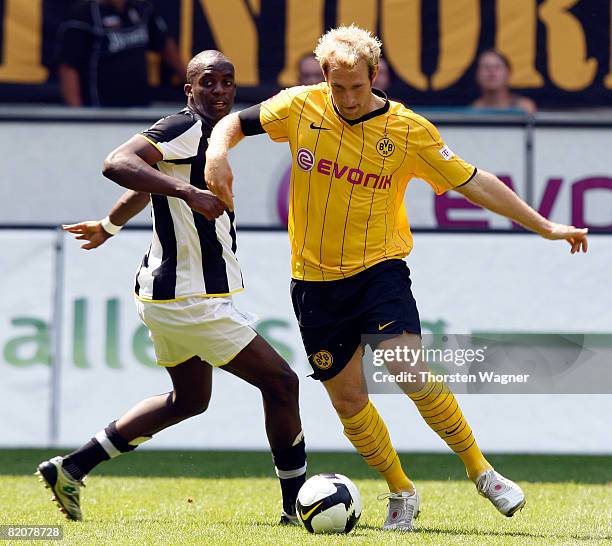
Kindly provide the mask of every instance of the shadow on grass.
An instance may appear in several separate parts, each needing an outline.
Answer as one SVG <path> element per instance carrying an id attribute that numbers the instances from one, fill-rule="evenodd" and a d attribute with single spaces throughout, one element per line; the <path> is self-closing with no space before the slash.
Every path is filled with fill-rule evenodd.
<path id="1" fill-rule="evenodd" d="M 548 538 L 552 535 L 548 535 L 519 531 L 493 531 L 477 529 L 460 529 L 462 530 L 440 528 L 415 524 L 415 529 L 414 531 L 416 535 L 434 534 L 451 535 L 455 536 L 459 535 L 476 536 L 520 537 L 531 538 L 535 539 L 539 538 L 544 539 Z M 364 525 L 360 524 L 355 530 L 364 529 L 375 531 L 381 531 L 380 527 L 369 525 Z"/>
<path id="2" fill-rule="evenodd" d="M 207 478 L 266 478 L 274 475 L 271 457 L 267 452 L 243 451 L 169 451 L 140 450 L 106 462 L 94 470 L 95 475 L 116 476 L 166 477 Z M 542 455 L 493 455 L 488 457 L 489 461 L 504 474 L 517 481 L 536 482 L 567 482 L 601 484 L 612 482 L 612 456 Z M 465 480 L 464 467 L 455 455 L 448 454 L 402 453 L 400 458 L 410 476 L 417 480 Z M 349 452 L 310 452 L 308 475 L 331 471 L 347 475 L 354 479 L 378 479 L 377 475 L 369 468 L 358 454 Z M 0 450 L 0 475 L 26 475 L 34 472 L 39 462 L 58 454 L 65 454 L 71 450 L 61 449 L 56 450 L 40 449 L 22 449 Z"/>
<path id="3" fill-rule="evenodd" d="M 462 530 L 441 528 L 433 526 L 426 526 L 418 525 L 415 530 L 415 536 L 433 534 L 456 536 L 475 537 L 509 537 L 516 538 L 520 544 L 520 538 L 539 539 L 547 540 L 554 539 L 562 539 L 574 541 L 581 540 L 592 540 L 596 537 L 589 535 L 569 535 L 566 533 L 556 534 L 547 532 L 547 534 L 532 533 L 523 531 L 514 531 L 510 530 L 498 531 L 494 531 L 483 529 L 466 528 Z M 379 527 L 368 525 L 360 525 L 355 530 L 357 533 L 361 529 L 380 531 Z"/>
<path id="4" fill-rule="evenodd" d="M 456 537 L 461 536 L 466 538 L 478 536 L 481 540 L 485 537 L 506 537 L 515 539 L 520 544 L 522 538 L 533 539 L 542 539 L 542 543 L 547 540 L 558 539 L 572 541 L 587 541 L 597 539 L 595 536 L 563 533 L 557 534 L 548 532 L 547 534 L 508 530 L 500 531 L 473 528 L 457 529 L 451 529 L 417 524 L 414 533 L 394 532 L 384 532 L 384 536 L 397 537 L 409 537 L 415 540 L 426 535 L 446 535 Z M 234 520 L 228 521 L 215 521 L 216 526 L 226 527 L 235 533 L 247 531 L 251 528 L 269 530 L 279 530 L 279 524 L 274 521 L 253 521 L 249 523 L 238 523 Z M 345 537 L 346 545 L 355 542 L 359 543 L 364 539 L 373 538 L 361 531 L 372 531 L 383 534 L 382 527 L 359 523 L 353 532 L 347 535 L 337 534 L 325 535 L 332 537 Z M 300 527 L 285 527 L 282 531 L 305 533 L 304 529 Z M 149 523 L 150 519 L 143 519 L 141 523 Z M 130 523 L 134 523 L 133 517 Z"/>

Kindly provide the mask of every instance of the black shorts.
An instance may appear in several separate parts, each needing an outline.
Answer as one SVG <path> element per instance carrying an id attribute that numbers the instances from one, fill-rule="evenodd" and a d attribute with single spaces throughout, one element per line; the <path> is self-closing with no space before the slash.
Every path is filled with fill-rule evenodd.
<path id="1" fill-rule="evenodd" d="M 361 343 L 363 335 L 376 334 L 368 344 L 374 344 L 387 337 L 395 337 L 405 332 L 421 334 L 420 321 L 415 299 L 412 294 L 409 268 L 403 260 L 391 259 L 379 263 L 351 277 L 332 281 L 313 281 L 291 280 L 291 296 L 306 352 L 313 371 L 312 378 L 324 381 L 331 379 L 345 367 Z"/>

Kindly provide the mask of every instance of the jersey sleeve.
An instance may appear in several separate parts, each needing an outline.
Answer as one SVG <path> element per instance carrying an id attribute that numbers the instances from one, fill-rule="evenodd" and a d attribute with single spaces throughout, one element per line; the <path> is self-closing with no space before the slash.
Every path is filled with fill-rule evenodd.
<path id="1" fill-rule="evenodd" d="M 162 155 L 163 161 L 173 160 L 190 159 L 197 155 L 199 145 L 202 134 L 201 125 L 202 121 L 198 120 L 186 113 L 179 113 L 161 119 L 148 129 L 139 134 L 157 148 Z"/>
<path id="2" fill-rule="evenodd" d="M 442 139 L 436 127 L 430 122 L 420 116 L 416 116 L 415 120 L 419 129 L 416 156 L 415 175 L 431 185 L 436 194 L 440 195 L 451 189 L 458 187 L 468 182 L 476 174 L 476 168 L 459 157 L 448 147 Z"/>
<path id="3" fill-rule="evenodd" d="M 260 122 L 263 129 L 270 137 L 273 141 L 282 142 L 288 141 L 289 136 L 288 133 L 290 111 L 294 96 L 291 89 L 285 89 L 261 104 L 260 113 Z"/>

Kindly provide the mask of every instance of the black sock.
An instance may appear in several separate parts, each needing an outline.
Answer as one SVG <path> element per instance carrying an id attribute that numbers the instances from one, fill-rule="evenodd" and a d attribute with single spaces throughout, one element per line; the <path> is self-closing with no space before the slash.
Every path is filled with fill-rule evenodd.
<path id="1" fill-rule="evenodd" d="M 305 443 L 301 431 L 297 438 L 300 438 L 299 442 L 289 448 L 279 449 L 273 449 L 272 454 L 277 474 L 279 478 L 283 500 L 283 511 L 290 515 L 295 515 L 295 504 L 299 490 L 305 481 L 306 473 L 306 462 Z"/>
<path id="2" fill-rule="evenodd" d="M 134 450 L 137 446 L 128 444 L 130 443 L 118 434 L 114 421 L 102 431 L 81 447 L 68 455 L 64 457 L 62 466 L 65 471 L 76 480 L 80 480 L 95 467 L 102 462 L 123 453 Z"/>
<path id="3" fill-rule="evenodd" d="M 62 466 L 65 471 L 76 480 L 80 480 L 96 466 L 100 463 L 111 458 L 101 446 L 95 438 L 93 438 L 78 449 L 66 456 L 63 460 Z"/>
<path id="4" fill-rule="evenodd" d="M 283 499 L 283 510 L 286 514 L 296 516 L 296 502 L 298 493 L 300 489 L 305 482 L 306 472 L 294 478 L 279 478 Z"/>

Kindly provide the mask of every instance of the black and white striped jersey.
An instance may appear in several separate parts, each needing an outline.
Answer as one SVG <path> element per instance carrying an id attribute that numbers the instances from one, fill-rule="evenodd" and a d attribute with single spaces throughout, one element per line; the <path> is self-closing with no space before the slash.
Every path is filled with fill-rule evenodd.
<path id="1" fill-rule="evenodd" d="M 192 211 L 182 199 L 160 195 L 152 195 L 153 239 L 136 275 L 135 292 L 140 299 L 150 301 L 170 301 L 193 296 L 222 296 L 234 293 L 243 289 L 243 280 L 239 264 L 236 257 L 236 238 L 234 213 L 227 210 L 215 220 L 207 220 L 202 214 Z M 164 159 L 154 166 L 163 173 L 202 189 L 206 189 L 204 177 L 205 154 L 213 123 L 188 108 L 160 120 L 141 135 L 159 150 Z"/>

